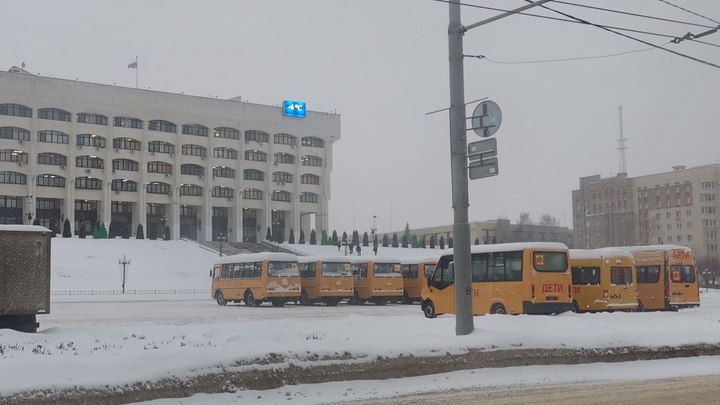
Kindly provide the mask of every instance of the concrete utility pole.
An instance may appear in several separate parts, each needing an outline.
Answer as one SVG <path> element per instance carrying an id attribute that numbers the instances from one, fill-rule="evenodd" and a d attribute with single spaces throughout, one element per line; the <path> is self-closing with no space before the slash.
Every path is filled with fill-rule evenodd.
<path id="1" fill-rule="evenodd" d="M 448 29 L 449 63 L 450 111 L 451 173 L 452 177 L 452 202 L 454 214 L 453 234 L 454 240 L 454 266 L 456 335 L 467 335 L 473 331 L 471 262 L 470 245 L 471 245 L 468 219 L 468 208 L 469 204 L 468 187 L 466 118 L 464 88 L 463 45 L 463 36 L 466 31 L 545 3 L 551 0 L 539 0 L 535 2 L 465 27 L 461 22 L 461 6 L 459 0 L 449 0 L 449 24 Z"/>

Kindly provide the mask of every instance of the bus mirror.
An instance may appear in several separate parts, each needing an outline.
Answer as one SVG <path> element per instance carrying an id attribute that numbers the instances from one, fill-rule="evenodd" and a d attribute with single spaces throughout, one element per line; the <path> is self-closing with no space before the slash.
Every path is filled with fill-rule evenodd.
<path id="1" fill-rule="evenodd" d="M 430 288 L 431 286 L 431 277 L 433 276 L 427 276 L 426 279 L 427 287 Z"/>
<path id="2" fill-rule="evenodd" d="M 209 270 L 209 277 L 212 277 L 213 273 L 212 275 L 212 270 Z"/>

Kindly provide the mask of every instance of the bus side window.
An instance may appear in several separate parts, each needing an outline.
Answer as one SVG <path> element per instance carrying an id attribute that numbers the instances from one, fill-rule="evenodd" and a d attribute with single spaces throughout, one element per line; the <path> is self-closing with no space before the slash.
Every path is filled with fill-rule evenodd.
<path id="1" fill-rule="evenodd" d="M 260 279 L 262 276 L 262 268 L 263 262 L 256 262 L 254 263 L 253 272 L 253 278 L 258 279 Z"/>
<path id="2" fill-rule="evenodd" d="M 488 277 L 488 258 L 487 254 L 477 254 L 472 256 L 471 260 L 472 276 L 472 282 L 482 282 L 487 281 Z"/>

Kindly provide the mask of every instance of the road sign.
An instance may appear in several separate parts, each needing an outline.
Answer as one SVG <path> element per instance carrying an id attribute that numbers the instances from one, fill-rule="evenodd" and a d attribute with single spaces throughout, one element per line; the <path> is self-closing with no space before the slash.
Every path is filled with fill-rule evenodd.
<path id="1" fill-rule="evenodd" d="M 283 100 L 283 115 L 288 116 L 302 118 L 306 118 L 306 104 L 305 102 L 289 100 Z"/>
<path id="2" fill-rule="evenodd" d="M 492 101 L 486 100 L 477 105 L 473 112 L 471 119 L 472 128 L 476 134 L 482 137 L 488 137 L 493 135 L 500 127 L 502 120 L 502 113 L 498 105 Z"/>
<path id="3" fill-rule="evenodd" d="M 498 160 L 495 156 L 490 158 L 477 161 L 473 161 L 469 163 L 469 179 L 476 179 L 494 176 L 498 174 Z"/>
<path id="4" fill-rule="evenodd" d="M 481 160 L 488 158 L 493 157 L 497 155 L 497 138 L 489 138 L 471 143 L 468 146 L 468 157 L 470 161 Z"/>

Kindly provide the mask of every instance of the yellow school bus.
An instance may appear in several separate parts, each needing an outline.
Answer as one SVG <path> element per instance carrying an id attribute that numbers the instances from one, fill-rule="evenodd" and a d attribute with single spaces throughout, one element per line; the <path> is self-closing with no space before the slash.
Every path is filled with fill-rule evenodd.
<path id="1" fill-rule="evenodd" d="M 637 272 L 639 310 L 676 310 L 680 308 L 700 306 L 699 285 L 694 257 L 691 248 L 675 245 L 651 245 L 645 246 L 622 247 L 632 253 L 635 259 Z"/>
<path id="2" fill-rule="evenodd" d="M 299 301 L 301 305 L 311 305 L 317 302 L 323 302 L 329 306 L 336 306 L 342 299 L 349 299 L 353 297 L 353 288 L 352 265 L 347 257 L 333 257 L 307 256 L 298 258 L 301 281 L 301 292 Z"/>
<path id="3" fill-rule="evenodd" d="M 569 253 L 573 290 L 573 307 L 576 312 L 614 311 L 635 311 L 638 307 L 635 261 L 632 254 L 628 251 L 616 248 L 606 248 L 602 249 L 588 250 L 571 249 Z"/>
<path id="4" fill-rule="evenodd" d="M 568 249 L 563 243 L 528 242 L 471 246 L 472 300 L 473 315 L 493 314 L 554 314 L 572 310 L 571 283 L 571 276 L 568 259 Z M 432 276 L 422 292 L 422 309 L 426 317 L 433 318 L 442 314 L 455 313 L 454 261 L 452 249 L 443 253 Z"/>
<path id="5" fill-rule="evenodd" d="M 258 306 L 264 302 L 271 302 L 273 306 L 282 306 L 289 301 L 296 301 L 300 298 L 301 287 L 297 257 L 293 255 L 284 253 L 267 253 L 241 254 L 225 257 L 215 262 L 212 273 L 211 293 L 219 305 L 226 305 L 229 301 L 237 303 L 243 300 L 246 306 Z"/>
<path id="6" fill-rule="evenodd" d="M 357 257 L 350 259 L 353 267 L 354 293 L 350 303 L 358 305 L 367 302 L 373 302 L 377 305 L 384 305 L 390 301 L 397 301 L 403 296 L 403 280 L 400 265 L 400 260 L 389 258 L 373 257 Z"/>
<path id="7" fill-rule="evenodd" d="M 421 301 L 421 291 L 427 284 L 427 279 L 433 272 L 438 262 L 438 258 L 427 258 L 425 259 L 405 259 L 401 261 L 401 267 L 403 278 L 403 284 L 404 290 L 402 299 L 402 303 L 406 304 Z"/>

